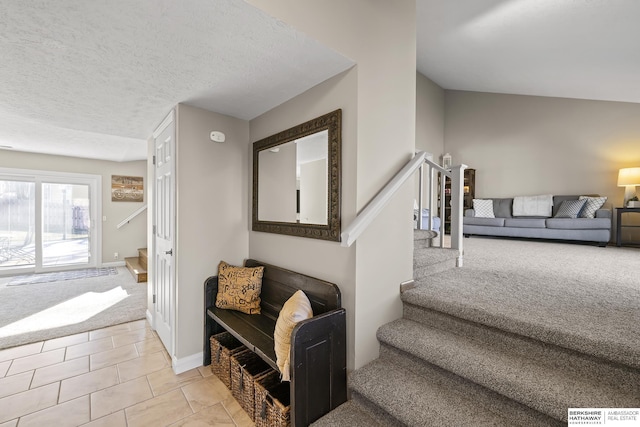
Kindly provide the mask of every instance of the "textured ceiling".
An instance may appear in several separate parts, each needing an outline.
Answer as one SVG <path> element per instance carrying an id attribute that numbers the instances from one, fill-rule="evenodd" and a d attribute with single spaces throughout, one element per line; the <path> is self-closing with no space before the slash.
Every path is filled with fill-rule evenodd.
<path id="1" fill-rule="evenodd" d="M 640 102 L 640 0 L 417 0 L 418 22 L 418 70 L 444 88 L 475 91 L 632 102 Z"/>
<path id="2" fill-rule="evenodd" d="M 250 119 L 274 107 L 353 65 L 351 61 L 241 0 L 110 0 L 57 0 L 3 1 L 0 10 L 0 146 L 11 146 L 14 150 L 122 161 L 146 158 L 146 139 L 173 106 L 181 102 L 244 119 Z"/>

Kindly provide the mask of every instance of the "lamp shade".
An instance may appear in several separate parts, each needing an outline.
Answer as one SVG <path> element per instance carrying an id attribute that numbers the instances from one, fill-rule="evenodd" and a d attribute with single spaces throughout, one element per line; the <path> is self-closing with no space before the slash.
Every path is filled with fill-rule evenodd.
<path id="1" fill-rule="evenodd" d="M 619 170 L 618 181 L 617 185 L 621 187 L 624 186 L 640 186 L 640 167 L 636 167 L 634 168 L 624 168 Z"/>

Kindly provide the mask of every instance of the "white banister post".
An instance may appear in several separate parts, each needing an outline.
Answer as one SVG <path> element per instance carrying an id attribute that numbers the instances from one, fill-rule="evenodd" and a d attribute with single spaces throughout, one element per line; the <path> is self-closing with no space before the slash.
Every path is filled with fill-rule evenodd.
<path id="1" fill-rule="evenodd" d="M 421 230 L 423 225 L 422 214 L 424 204 L 423 195 L 424 170 L 424 163 L 421 164 L 419 171 L 419 193 L 418 200 L 419 198 L 418 207 L 418 230 Z"/>
<path id="2" fill-rule="evenodd" d="M 457 267 L 462 267 L 463 261 L 463 219 L 464 175 L 464 170 L 468 167 L 465 165 L 458 165 L 451 168 L 451 245 L 452 249 L 457 249 L 459 252 L 457 263 Z"/>

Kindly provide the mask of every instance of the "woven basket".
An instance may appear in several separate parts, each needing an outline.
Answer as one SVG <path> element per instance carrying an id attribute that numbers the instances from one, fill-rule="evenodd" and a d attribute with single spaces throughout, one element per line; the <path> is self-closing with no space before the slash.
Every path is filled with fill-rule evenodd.
<path id="1" fill-rule="evenodd" d="M 231 375 L 231 391 L 233 396 L 253 421 L 255 418 L 255 404 L 254 383 L 274 370 L 255 353 L 248 350 L 231 355 L 230 365 Z"/>
<path id="2" fill-rule="evenodd" d="M 231 388 L 230 367 L 230 361 L 231 355 L 247 349 L 244 345 L 228 332 L 223 332 L 218 334 L 211 336 L 210 340 L 211 348 L 211 367 L 213 374 L 217 376 L 225 385 L 227 388 Z"/>
<path id="3" fill-rule="evenodd" d="M 281 382 L 279 372 L 273 371 L 255 383 L 255 427 L 287 427 L 291 425 L 290 418 L 291 414 L 290 397 L 290 382 Z"/>

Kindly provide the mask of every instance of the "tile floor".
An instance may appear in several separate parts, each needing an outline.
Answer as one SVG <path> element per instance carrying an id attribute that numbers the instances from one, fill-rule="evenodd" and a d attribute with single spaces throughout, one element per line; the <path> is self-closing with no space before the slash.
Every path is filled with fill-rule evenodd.
<path id="1" fill-rule="evenodd" d="M 212 375 L 209 367 L 202 367 L 176 375 L 172 372 L 170 359 L 158 337 L 145 320 L 142 320 L 93 331 L 7 349 L 0 351 L 0 427 L 57 426 L 118 427 L 161 426 L 253 426 L 252 422 L 222 382 Z"/>

